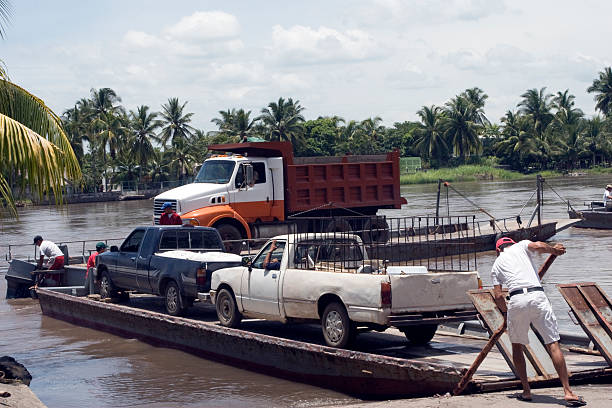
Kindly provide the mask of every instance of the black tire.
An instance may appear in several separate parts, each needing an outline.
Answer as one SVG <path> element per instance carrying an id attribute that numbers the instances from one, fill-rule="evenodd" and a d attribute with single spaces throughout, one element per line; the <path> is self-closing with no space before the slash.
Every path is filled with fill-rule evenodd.
<path id="1" fill-rule="evenodd" d="M 112 282 L 108 273 L 105 269 L 101 274 L 100 283 L 100 298 L 117 298 L 117 289 Z"/>
<path id="2" fill-rule="evenodd" d="M 423 325 L 419 326 L 414 326 L 408 327 L 402 330 L 404 334 L 411 344 L 416 345 L 425 345 L 429 343 L 433 338 L 437 330 L 438 325 Z"/>
<path id="3" fill-rule="evenodd" d="M 242 317 L 237 307 L 236 301 L 233 294 L 228 289 L 223 289 L 217 294 L 215 304 L 218 318 L 222 326 L 233 328 L 239 327 Z"/>
<path id="4" fill-rule="evenodd" d="M 183 315 L 186 309 L 186 304 L 185 300 L 183 296 L 180 292 L 178 285 L 173 281 L 167 282 L 164 292 L 164 296 L 166 312 L 170 315 L 175 316 L 179 316 Z"/>
<path id="5" fill-rule="evenodd" d="M 228 224 L 223 224 L 216 227 L 219 233 L 224 244 L 225 248 L 227 252 L 236 254 L 240 254 L 242 246 L 242 242 L 240 241 L 243 238 L 239 230 L 235 226 Z M 234 242 L 227 242 L 232 241 Z"/>
<path id="6" fill-rule="evenodd" d="M 338 302 L 332 302 L 325 307 L 321 320 L 321 325 L 324 338 L 327 345 L 331 347 L 344 348 L 351 343 L 356 335 L 356 330 L 353 323 L 350 320 L 347 312 L 344 306 Z"/>
<path id="7" fill-rule="evenodd" d="M 386 220 L 380 217 L 376 217 L 370 219 L 365 222 L 364 229 L 362 236 L 364 243 L 385 243 L 388 241 L 390 234 L 389 230 L 389 226 Z"/>

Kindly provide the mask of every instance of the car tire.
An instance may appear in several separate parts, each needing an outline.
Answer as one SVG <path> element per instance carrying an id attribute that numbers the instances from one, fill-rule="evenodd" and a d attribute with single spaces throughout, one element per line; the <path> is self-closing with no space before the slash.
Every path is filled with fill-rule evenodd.
<path id="1" fill-rule="evenodd" d="M 433 338 L 437 330 L 438 325 L 422 325 L 418 326 L 411 326 L 401 330 L 412 345 L 425 345 L 429 343 Z"/>
<path id="2" fill-rule="evenodd" d="M 117 298 L 117 289 L 114 285 L 111 280 L 108 272 L 104 270 L 101 275 L 100 282 L 100 298 Z"/>
<path id="3" fill-rule="evenodd" d="M 325 307 L 321 320 L 321 325 L 324 338 L 327 345 L 331 347 L 343 348 L 350 344 L 356 335 L 357 332 L 354 325 L 350 320 L 347 312 L 344 306 L 338 302 L 332 302 Z"/>
<path id="4" fill-rule="evenodd" d="M 364 243 L 386 243 L 390 236 L 389 226 L 386 220 L 382 218 L 378 217 L 374 217 L 369 219 L 365 222 L 364 229 L 362 236 Z"/>
<path id="5" fill-rule="evenodd" d="M 225 247 L 226 252 L 237 254 L 240 254 L 242 247 L 242 242 L 237 242 L 243 238 L 239 230 L 235 226 L 228 224 L 223 224 L 217 227 L 216 227 L 220 235 Z M 226 242 L 228 241 L 234 241 L 232 242 Z"/>
<path id="6" fill-rule="evenodd" d="M 185 304 L 185 300 L 181 293 L 179 288 L 175 281 L 170 281 L 166 286 L 164 292 L 165 305 L 166 311 L 169 315 L 174 316 L 179 316 L 183 315 L 186 309 Z"/>
<path id="7" fill-rule="evenodd" d="M 242 317 L 238 309 L 234 295 L 227 289 L 223 289 L 217 294 L 215 304 L 218 318 L 221 325 L 227 327 L 234 328 L 238 327 L 241 321 Z"/>

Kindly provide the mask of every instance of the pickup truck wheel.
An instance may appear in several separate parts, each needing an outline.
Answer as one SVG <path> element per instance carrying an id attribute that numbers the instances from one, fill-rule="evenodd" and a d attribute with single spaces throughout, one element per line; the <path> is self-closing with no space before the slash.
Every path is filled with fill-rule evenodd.
<path id="1" fill-rule="evenodd" d="M 215 304 L 218 317 L 221 325 L 227 327 L 234 328 L 238 326 L 242 317 L 238 310 L 234 296 L 228 289 L 222 289 L 217 295 Z"/>
<path id="2" fill-rule="evenodd" d="M 389 226 L 386 220 L 381 218 L 376 217 L 369 219 L 365 222 L 362 238 L 365 243 L 385 243 L 388 241 L 390 234 L 389 230 Z"/>
<path id="3" fill-rule="evenodd" d="M 332 347 L 343 348 L 347 346 L 354 338 L 356 334 L 356 330 L 353 323 L 350 320 L 347 312 L 344 306 L 337 302 L 332 302 L 325 307 L 321 320 L 321 324 L 324 337 L 326 344 Z"/>
<path id="4" fill-rule="evenodd" d="M 420 326 L 414 326 L 408 327 L 402 330 L 408 340 L 414 345 L 425 345 L 430 342 L 433 338 L 437 330 L 438 325 L 422 325 Z"/>
<path id="5" fill-rule="evenodd" d="M 107 271 L 103 271 L 100 281 L 100 294 L 101 298 L 115 298 L 117 295 L 117 289 L 113 284 L 109 276 Z"/>
<path id="6" fill-rule="evenodd" d="M 183 314 L 186 309 L 184 299 L 180 292 L 178 285 L 174 281 L 170 281 L 166 286 L 165 291 L 165 305 L 167 313 L 173 316 L 179 316 Z"/>
<path id="7" fill-rule="evenodd" d="M 239 254 L 243 243 L 239 241 L 243 238 L 240 232 L 235 226 L 228 224 L 223 224 L 217 227 L 217 228 L 225 247 L 226 251 L 230 253 Z"/>

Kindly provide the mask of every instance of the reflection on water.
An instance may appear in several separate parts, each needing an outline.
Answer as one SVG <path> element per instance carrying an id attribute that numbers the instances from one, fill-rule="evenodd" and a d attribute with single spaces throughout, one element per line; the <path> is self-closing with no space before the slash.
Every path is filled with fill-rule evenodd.
<path id="1" fill-rule="evenodd" d="M 80 327 L 42 316 L 37 302 L 29 299 L 5 301 L 6 283 L 2 272 L 0 279 L 0 355 L 12 355 L 27 366 L 33 375 L 32 388 L 45 403 L 52 407 L 113 407 L 124 406 L 171 407 L 262 407 L 338 405 L 356 400 L 331 391 L 261 375 L 201 359 L 175 350 L 154 347 L 138 341 Z M 68 205 L 60 209 L 49 207 L 33 207 L 20 210 L 20 221 L 4 220 L 0 226 L 0 258 L 5 259 L 5 245 L 19 243 L 29 244 L 34 235 L 39 234 L 56 242 L 86 239 L 94 246 L 97 239 L 125 237 L 136 225 L 151 224 L 152 206 L 151 200 Z M 611 263 L 612 231 L 581 230 L 573 228 L 561 233 L 553 239 L 566 245 L 567 254 L 557 259 L 545 277 L 545 289 L 553 304 L 563 331 L 580 332 L 567 315 L 568 308 L 555 287 L 559 283 L 582 281 L 597 281 L 607 293 L 612 294 L 612 268 Z M 496 217 L 515 217 L 533 193 L 535 180 L 528 181 L 456 183 L 457 188 Z M 607 178 L 557 178 L 549 183 L 562 195 L 579 208 L 583 201 L 600 200 Z M 409 202 L 401 211 L 383 211 L 387 216 L 435 214 L 436 185 L 432 185 L 402 186 L 402 193 Z M 474 214 L 474 208 L 451 191 L 447 200 L 444 192 L 441 199 L 442 215 L 448 208 L 452 214 Z M 545 193 L 544 218 L 567 218 L 566 205 L 548 189 Z M 496 254 L 492 251 L 478 255 L 479 271 L 485 283 L 490 282 L 489 272 Z M 522 212 L 523 220 L 528 220 L 533 206 L 527 206 Z M 23 253 L 28 255 L 32 248 L 28 247 Z"/>

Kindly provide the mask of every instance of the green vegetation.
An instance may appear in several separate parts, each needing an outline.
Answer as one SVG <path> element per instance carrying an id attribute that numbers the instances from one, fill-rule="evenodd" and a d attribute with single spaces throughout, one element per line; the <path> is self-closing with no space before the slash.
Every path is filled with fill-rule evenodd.
<path id="1" fill-rule="evenodd" d="M 451 182 L 466 181 L 491 180 L 514 180 L 530 178 L 535 178 L 535 174 L 524 174 L 519 172 L 502 169 L 487 165 L 463 165 L 453 168 L 443 168 L 410 174 L 402 174 L 400 177 L 400 184 L 418 184 L 437 183 L 439 179 Z M 555 177 L 561 174 L 557 172 L 548 170 L 537 173 L 545 177 Z"/>
<path id="2" fill-rule="evenodd" d="M 62 189 L 66 178 L 77 179 L 82 175 L 75 155 L 62 126 L 61 119 L 40 99 L 10 80 L 0 59 L 0 192 L 1 206 L 8 208 L 11 215 L 17 216 L 13 190 L 18 188 L 22 191 L 27 188 L 41 196 L 48 191 L 53 191 L 57 200 L 61 200 Z M 4 38 L 4 24 L 9 21 L 10 5 L 6 0 L 0 0 L 0 37 Z"/>

